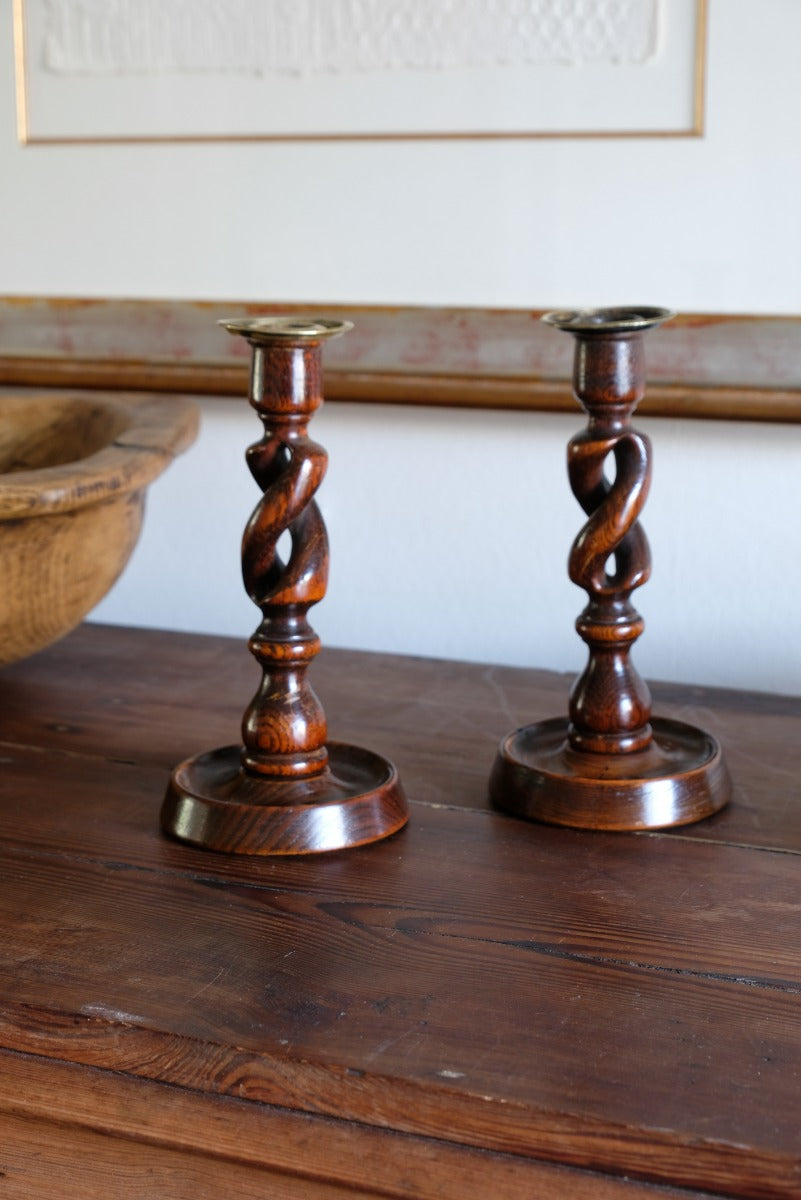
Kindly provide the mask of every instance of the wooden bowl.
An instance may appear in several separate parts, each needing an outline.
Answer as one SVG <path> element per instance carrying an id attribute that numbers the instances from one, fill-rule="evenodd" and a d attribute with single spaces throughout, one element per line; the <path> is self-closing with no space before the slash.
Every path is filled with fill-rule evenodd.
<path id="1" fill-rule="evenodd" d="M 147 486 L 196 438 L 198 419 L 196 408 L 182 397 L 96 393 L 70 393 L 0 394 L 0 663 L 9 663 L 39 651 L 72 630 L 104 596 L 123 571 L 140 533 Z"/>

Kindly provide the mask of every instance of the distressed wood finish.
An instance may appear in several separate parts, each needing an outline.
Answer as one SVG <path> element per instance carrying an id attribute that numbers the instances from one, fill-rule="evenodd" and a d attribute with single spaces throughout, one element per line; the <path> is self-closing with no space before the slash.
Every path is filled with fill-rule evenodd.
<path id="1" fill-rule="evenodd" d="M 353 855 L 264 858 L 217 854 L 159 836 L 158 807 L 170 761 L 202 744 L 223 741 L 238 722 L 248 659 L 231 639 L 85 626 L 46 653 L 2 670 L 0 909 L 0 1168 L 13 1196 L 137 1195 L 148 1185 L 171 1195 L 369 1196 L 597 1200 L 796 1197 L 801 1189 L 801 1132 L 797 1116 L 801 1047 L 801 969 L 798 962 L 801 740 L 801 699 L 654 685 L 659 707 L 681 721 L 705 720 L 725 745 L 735 782 L 734 803 L 710 820 L 677 832 L 616 835 L 529 824 L 486 808 L 483 789 L 496 735 L 516 713 L 552 710 L 569 680 L 551 673 L 323 650 L 317 685 L 337 731 L 390 752 L 405 776 L 415 816 L 405 831 Z"/>
<path id="2" fill-rule="evenodd" d="M 558 718 L 521 727 L 503 739 L 490 778 L 490 797 L 497 807 L 533 819 L 580 828 L 634 830 L 686 824 L 712 815 L 727 803 L 732 786 L 716 739 L 691 725 L 652 717 L 650 691 L 631 660 L 631 649 L 645 626 L 630 597 L 651 575 L 650 549 L 639 519 L 650 489 L 650 440 L 631 426 L 631 416 L 645 393 L 644 333 L 673 315 L 665 310 L 643 308 L 588 310 L 547 314 L 544 321 L 572 334 L 576 342 L 573 378 L 574 395 L 588 414 L 587 428 L 572 438 L 567 451 L 570 486 L 588 518 L 571 547 L 568 568 L 571 581 L 587 592 L 588 602 L 576 622 L 576 630 L 589 649 L 587 664 L 570 691 L 568 720 Z M 614 461 L 613 479 L 607 475 L 607 461 Z"/>
<path id="3" fill-rule="evenodd" d="M 248 646 L 263 672 L 260 684 L 241 721 L 242 742 L 194 756 L 175 767 L 162 809 L 163 828 L 171 835 L 215 850 L 255 854 L 297 854 L 325 852 L 363 845 L 395 833 L 408 819 L 405 797 L 395 766 L 369 750 L 328 740 L 325 713 L 308 680 L 308 670 L 321 645 L 308 620 L 308 610 L 325 596 L 329 560 L 327 532 L 314 498 L 327 466 L 327 454 L 308 434 L 308 422 L 322 403 L 322 344 L 350 327 L 336 321 L 282 317 L 239 320 L 225 323 L 230 333 L 244 336 L 252 350 L 250 401 L 264 425 L 263 437 L 246 451 L 249 469 L 263 494 L 246 527 L 242 543 L 242 567 L 245 589 L 263 617 Z M 285 561 L 277 551 L 282 534 L 289 534 L 290 548 Z"/>
<path id="4" fill-rule="evenodd" d="M 464 1200 L 472 1196 L 530 1200 L 533 1178 L 541 1200 L 688 1200 L 704 1200 L 700 1193 L 653 1188 L 644 1184 L 469 1148 L 366 1126 L 357 1129 L 345 1122 L 229 1098 L 223 1104 L 191 1090 L 170 1088 L 20 1053 L 0 1053 L 0 1128 L 6 1184 L 38 1200 L 137 1198 L 147 1194 L 190 1200 L 269 1196 L 269 1200 L 331 1200 L 349 1196 L 419 1200 L 435 1193 L 437 1200 Z M 68 1170 L 82 1152 L 80 1180 Z M 264 1140 L 270 1143 L 270 1163 L 265 1165 Z"/>
<path id="5" fill-rule="evenodd" d="M 539 311 L 487 309 L 278 304 L 148 300 L 99 300 L 41 297 L 0 297 L 0 384 L 187 392 L 241 397 L 247 384 L 247 359 L 215 326 L 215 319 L 234 311 L 251 313 L 307 312 L 323 307 L 330 316 L 355 322 L 355 333 L 332 348 L 326 360 L 326 397 L 331 401 L 572 412 L 575 406 L 565 385 L 571 371 L 568 349 L 538 327 Z M 801 317 L 690 314 L 678 317 L 664 332 L 650 362 L 650 387 L 642 409 L 643 415 L 709 419 L 790 422 L 801 420 Z"/>

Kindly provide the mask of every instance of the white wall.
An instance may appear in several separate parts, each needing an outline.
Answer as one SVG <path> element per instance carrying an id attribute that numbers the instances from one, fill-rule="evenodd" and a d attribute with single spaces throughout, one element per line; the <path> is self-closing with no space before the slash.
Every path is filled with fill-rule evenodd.
<path id="1" fill-rule="evenodd" d="M 15 136 L 9 5 L 0 21 L 0 293 L 495 305 L 528 307 L 645 301 L 690 311 L 799 312 L 801 308 L 801 161 L 796 140 L 801 98 L 801 5 L 795 0 L 711 0 L 706 136 L 683 140 L 18 147 Z M 564 476 L 564 446 L 580 417 L 330 405 L 316 418 L 315 434 L 330 450 L 331 468 L 321 496 L 332 538 L 332 583 L 313 621 L 327 642 L 575 669 L 584 655 L 571 625 L 583 598 L 563 575 L 568 546 L 581 521 Z M 801 692 L 801 566 L 799 438 L 796 427 L 651 421 L 657 454 L 654 486 L 644 522 L 654 548 L 655 577 L 636 597 L 649 627 L 635 654 L 643 674 Z M 153 488 L 144 537 L 122 581 L 96 612 L 98 619 L 247 634 L 259 616 L 240 590 L 238 540 L 255 495 L 240 456 L 259 431 L 245 403 L 204 401 L 200 442 Z"/>
<path id="2" fill-rule="evenodd" d="M 313 623 L 327 643 L 576 670 L 585 651 L 572 626 L 585 598 L 566 578 L 568 546 L 584 519 L 565 481 L 565 443 L 579 424 L 568 416 L 329 405 L 315 419 L 315 435 L 330 451 L 330 469 L 320 495 L 333 546 L 328 597 L 313 613 Z M 654 480 L 644 522 L 652 545 L 655 575 L 635 598 L 648 627 L 636 650 L 636 662 L 647 676 L 801 692 L 801 539 L 795 516 L 801 509 L 801 427 L 653 420 L 638 422 L 655 440 Z M 244 523 L 259 494 L 242 461 L 243 448 L 260 434 L 256 417 L 229 401 L 202 401 L 203 431 L 199 443 L 152 488 L 145 532 L 128 572 L 95 614 L 99 619 L 247 635 L 257 624 L 258 612 L 243 593 L 239 571 L 239 544 Z"/>

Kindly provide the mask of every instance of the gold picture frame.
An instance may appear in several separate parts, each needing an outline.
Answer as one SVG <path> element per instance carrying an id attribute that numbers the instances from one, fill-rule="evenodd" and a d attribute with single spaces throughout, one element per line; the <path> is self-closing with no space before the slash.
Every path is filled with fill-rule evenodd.
<path id="1" fill-rule="evenodd" d="M 704 127 L 707 23 L 707 0 L 670 0 L 668 20 L 666 0 L 661 15 L 666 27 L 658 55 L 645 65 L 548 66 L 513 75 L 501 69 L 481 77 L 482 89 L 454 71 L 429 80 L 421 71 L 400 82 L 375 74 L 368 79 L 242 79 L 219 73 L 195 77 L 188 73 L 124 75 L 111 69 L 106 74 L 58 73 L 44 64 L 45 0 L 13 0 L 18 138 L 22 144 L 81 143 L 430 140 L 439 139 L 669 138 L 702 136 Z M 418 93 L 423 83 L 430 89 L 424 104 Z M 428 115 L 432 96 L 442 108 Z M 586 112 L 593 112 L 593 126 L 586 125 Z"/>

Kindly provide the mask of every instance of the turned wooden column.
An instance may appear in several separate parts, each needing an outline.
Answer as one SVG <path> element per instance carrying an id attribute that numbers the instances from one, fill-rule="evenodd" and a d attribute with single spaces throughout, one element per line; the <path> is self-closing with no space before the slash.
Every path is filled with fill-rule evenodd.
<path id="1" fill-rule="evenodd" d="M 171 835 L 212 849 L 251 854 L 300 854 L 340 849 L 372 842 L 395 832 L 408 820 L 404 793 L 394 766 L 369 750 L 327 740 L 326 716 L 306 674 L 321 645 L 308 620 L 309 609 L 325 595 L 329 560 L 326 529 L 314 497 L 327 467 L 327 452 L 308 435 L 308 423 L 322 402 L 322 345 L 352 327 L 347 322 L 271 317 L 222 322 L 230 332 L 244 337 L 251 346 L 250 402 L 263 423 L 263 437 L 246 451 L 247 464 L 263 494 L 245 529 L 242 545 L 243 585 L 263 616 L 248 645 L 262 670 L 262 682 L 242 718 L 242 746 L 229 746 L 187 760 L 173 771 L 162 811 L 162 827 Z M 277 547 L 283 534 L 290 535 L 291 547 L 283 559 Z"/>
<path id="2" fill-rule="evenodd" d="M 572 545 L 568 567 L 571 580 L 587 592 L 588 602 L 575 625 L 588 650 L 588 662 L 570 692 L 568 719 L 559 718 L 524 727 L 503 739 L 490 779 L 490 796 L 497 807 L 542 821 L 585 828 L 632 830 L 685 824 L 713 814 L 730 799 L 730 783 L 718 744 L 708 734 L 680 722 L 652 717 L 650 692 L 631 660 L 631 648 L 645 626 L 632 601 L 632 593 L 650 577 L 650 552 L 639 518 L 648 494 L 651 474 L 650 440 L 631 426 L 631 417 L 645 390 L 643 335 L 672 315 L 663 309 L 642 308 L 550 313 L 543 320 L 575 336 L 574 394 L 588 415 L 588 426 L 568 443 L 568 472 L 571 488 L 588 518 Z M 606 473 L 610 457 L 614 461 L 613 479 Z"/>

